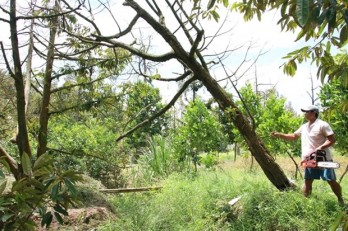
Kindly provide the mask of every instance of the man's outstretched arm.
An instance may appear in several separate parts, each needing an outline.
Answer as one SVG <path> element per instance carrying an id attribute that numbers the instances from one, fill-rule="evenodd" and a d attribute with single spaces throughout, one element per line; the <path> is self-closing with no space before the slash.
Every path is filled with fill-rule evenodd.
<path id="1" fill-rule="evenodd" d="M 289 141 L 293 141 L 298 139 L 299 137 L 299 136 L 293 133 L 287 134 L 281 133 L 274 131 L 271 134 L 271 136 L 285 140 Z"/>

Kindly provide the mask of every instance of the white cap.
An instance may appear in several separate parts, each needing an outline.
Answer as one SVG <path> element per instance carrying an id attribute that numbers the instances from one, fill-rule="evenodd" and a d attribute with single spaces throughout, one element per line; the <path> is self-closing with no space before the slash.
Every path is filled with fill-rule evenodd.
<path id="1" fill-rule="evenodd" d="M 313 105 L 308 105 L 310 106 L 307 106 L 303 108 L 301 108 L 302 113 L 303 112 L 307 112 L 312 111 L 319 112 L 319 111 L 318 107 L 317 107 Z"/>

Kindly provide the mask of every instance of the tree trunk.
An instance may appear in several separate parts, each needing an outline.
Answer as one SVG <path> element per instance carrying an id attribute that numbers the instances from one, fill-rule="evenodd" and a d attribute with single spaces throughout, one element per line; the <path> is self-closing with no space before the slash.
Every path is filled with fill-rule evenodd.
<path id="1" fill-rule="evenodd" d="M 24 91 L 25 97 L 25 102 L 26 100 L 25 109 L 25 113 L 27 113 L 29 102 L 29 98 L 31 86 L 31 78 L 32 66 L 33 48 L 33 33 L 34 19 L 31 20 L 29 40 L 28 55 L 26 67 L 26 71 L 25 88 L 25 93 Z"/>
<path id="2" fill-rule="evenodd" d="M 16 143 L 18 147 L 19 157 L 21 158 L 24 152 L 31 156 L 31 153 L 27 128 L 25 110 L 25 105 L 24 80 L 22 71 L 21 66 L 21 60 L 20 58 L 17 27 L 16 8 L 16 0 L 11 0 L 10 3 L 10 22 L 11 38 L 12 52 L 14 71 L 9 70 L 12 77 L 14 78 L 16 91 L 17 118 L 18 128 L 18 133 L 16 139 Z M 21 176 L 21 168 L 17 169 L 19 170 L 13 173 L 16 179 L 19 179 Z"/>
<path id="3" fill-rule="evenodd" d="M 49 110 L 49 106 L 51 94 L 52 72 L 53 65 L 54 61 L 54 56 L 55 40 L 57 31 L 58 21 L 58 16 L 52 18 L 48 48 L 47 55 L 47 60 L 45 70 L 44 81 L 42 101 L 41 107 L 40 118 L 39 122 L 40 126 L 38 137 L 38 141 L 37 156 L 38 157 L 45 153 L 47 149 L 47 138 L 48 130 Z M 55 10 L 57 11 L 59 2 L 55 0 Z"/>
<path id="4" fill-rule="evenodd" d="M 249 121 L 245 118 L 240 110 L 226 93 L 220 86 L 215 79 L 212 78 L 209 73 L 205 70 L 196 62 L 192 64 L 196 70 L 197 74 L 196 74 L 203 83 L 207 89 L 220 105 L 221 109 L 230 115 L 230 118 L 241 134 L 244 138 L 251 153 L 253 155 L 268 178 L 279 190 L 283 190 L 293 186 L 280 167 L 274 160 L 264 145 L 250 125 Z"/>

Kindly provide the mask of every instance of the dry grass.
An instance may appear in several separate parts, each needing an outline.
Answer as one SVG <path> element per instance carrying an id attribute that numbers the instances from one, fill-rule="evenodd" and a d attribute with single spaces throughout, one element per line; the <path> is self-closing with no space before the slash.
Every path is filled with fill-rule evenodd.
<path id="1" fill-rule="evenodd" d="M 231 168 L 240 169 L 247 171 L 256 171 L 261 170 L 260 166 L 255 159 L 248 156 L 238 156 L 236 161 L 230 160 L 222 160 L 219 166 L 223 169 L 227 169 Z M 295 179 L 296 170 L 296 166 L 294 162 L 295 161 L 301 173 L 297 173 L 297 180 L 301 179 L 301 174 L 303 174 L 303 169 L 300 165 L 301 160 L 300 157 L 295 157 L 293 161 L 290 157 L 286 156 L 280 156 L 276 158 L 276 162 L 290 179 Z M 336 174 L 338 181 L 342 177 L 348 165 L 348 157 L 342 156 L 335 156 L 334 161 L 340 163 L 340 168 L 336 170 Z M 342 180 L 341 184 L 348 180 L 346 174 Z"/>

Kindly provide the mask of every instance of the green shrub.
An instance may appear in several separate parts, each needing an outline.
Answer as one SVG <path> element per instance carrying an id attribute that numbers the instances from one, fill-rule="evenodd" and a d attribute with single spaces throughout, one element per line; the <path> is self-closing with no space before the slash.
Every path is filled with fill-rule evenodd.
<path id="1" fill-rule="evenodd" d="M 35 230 L 37 225 L 33 219 L 33 213 L 37 212 L 41 222 L 41 226 L 48 228 L 54 219 L 63 224 L 62 216 L 68 215 L 67 209 L 78 201 L 75 184 L 82 181 L 81 173 L 72 170 L 62 171 L 56 169 L 53 163 L 53 158 L 46 153 L 37 158 L 35 162 L 32 162 L 28 154 L 24 153 L 22 157 L 23 173 L 20 179 L 16 179 L 8 189 L 7 184 L 8 178 L 3 173 L 1 168 L 0 171 L 0 230 Z"/>
<path id="2" fill-rule="evenodd" d="M 218 156 L 216 152 L 210 152 L 212 153 L 208 153 L 204 155 L 200 155 L 200 163 L 201 163 L 207 168 L 211 168 L 217 165 L 218 163 Z"/>

